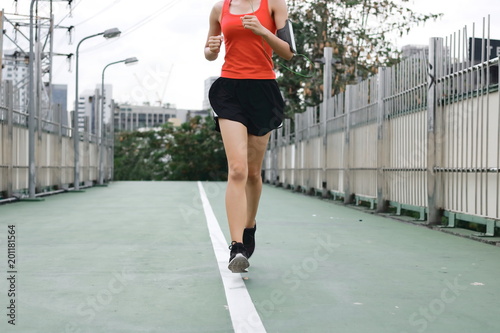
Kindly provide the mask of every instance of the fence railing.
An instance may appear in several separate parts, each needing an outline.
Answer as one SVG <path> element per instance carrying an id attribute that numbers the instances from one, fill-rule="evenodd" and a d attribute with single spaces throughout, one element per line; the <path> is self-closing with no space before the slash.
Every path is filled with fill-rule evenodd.
<path id="1" fill-rule="evenodd" d="M 4 81 L 0 87 L 1 100 L 0 107 L 0 201 L 10 200 L 15 197 L 24 197 L 28 196 L 29 179 L 30 175 L 28 155 L 29 151 L 28 114 L 14 109 L 13 96 L 13 88 L 10 81 Z M 35 117 L 35 137 L 34 141 L 35 167 L 34 171 L 36 188 L 36 195 L 59 190 L 66 190 L 74 187 L 75 162 L 73 129 L 62 124 L 61 110 L 55 111 L 55 121 L 50 121 Z M 104 149 L 103 168 L 104 182 L 112 180 L 113 157 L 113 139 L 110 135 L 101 142 L 98 136 L 85 131 L 79 133 L 79 186 L 89 186 L 95 184 L 99 181 L 99 157 L 100 149 Z"/>
<path id="2" fill-rule="evenodd" d="M 500 219 L 500 110 L 498 57 L 489 53 L 491 48 L 489 36 L 475 37 L 473 32 L 469 37 L 466 29 L 447 38 L 431 38 L 428 52 L 422 51 L 389 68 L 381 68 L 377 74 L 358 84 L 349 86 L 344 93 L 327 98 L 320 106 L 307 108 L 304 113 L 295 115 L 293 132 L 289 131 L 290 121 L 280 130 L 273 132 L 264 163 L 264 175 L 267 182 L 298 190 L 343 198 L 346 203 L 368 202 L 372 208 L 382 211 L 394 206 L 400 214 L 402 209 L 420 213 L 419 218 L 430 224 L 440 224 L 444 222 L 452 228 L 458 219 L 485 225 L 485 235 L 494 235 Z M 325 59 L 331 54 L 331 49 L 325 47 Z"/>

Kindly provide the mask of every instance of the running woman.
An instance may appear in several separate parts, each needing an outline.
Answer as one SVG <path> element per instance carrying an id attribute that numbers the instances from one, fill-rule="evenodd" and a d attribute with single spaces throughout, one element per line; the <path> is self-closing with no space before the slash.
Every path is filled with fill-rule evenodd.
<path id="1" fill-rule="evenodd" d="M 229 269 L 235 273 L 245 272 L 249 265 L 248 261 L 255 248 L 256 217 L 262 189 L 261 167 L 271 131 L 281 126 L 284 118 L 284 102 L 277 84 L 272 57 L 273 52 L 289 61 L 293 56 L 291 43 L 277 36 L 277 32 L 286 28 L 288 16 L 285 0 L 224 0 L 215 4 L 210 14 L 208 36 L 204 50 L 205 58 L 211 62 L 217 59 L 223 43 L 225 47 L 225 56 L 220 76 L 213 84 L 208 95 L 213 109 L 216 128 L 221 134 L 228 162 L 228 178 L 225 202 L 231 238 Z"/>

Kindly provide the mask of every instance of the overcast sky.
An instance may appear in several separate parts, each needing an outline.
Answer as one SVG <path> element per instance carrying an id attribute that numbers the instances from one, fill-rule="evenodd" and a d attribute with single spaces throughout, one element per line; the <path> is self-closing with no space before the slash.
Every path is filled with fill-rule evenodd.
<path id="1" fill-rule="evenodd" d="M 113 98 L 118 102 L 129 102 L 133 104 L 141 104 L 146 101 L 158 106 L 158 101 L 175 104 L 178 108 L 193 109 L 201 109 L 204 96 L 204 80 L 209 77 L 219 75 L 222 59 L 212 62 L 206 61 L 203 55 L 203 49 L 208 29 L 208 16 L 215 0 L 73 0 L 71 14 L 66 1 L 54 1 L 55 23 L 65 27 L 76 26 L 71 46 L 65 29 L 56 29 L 54 41 L 54 52 L 63 54 L 75 53 L 77 43 L 85 37 L 115 27 L 119 28 L 123 33 L 119 38 L 106 40 L 100 36 L 84 41 L 80 48 L 79 86 L 81 92 L 88 89 L 94 89 L 101 81 L 102 70 L 109 63 L 131 57 L 137 57 L 139 61 L 138 65 L 128 66 L 117 64 L 106 69 L 105 82 L 113 85 Z M 422 27 L 415 27 L 409 35 L 395 41 L 400 46 L 407 44 L 427 44 L 430 37 L 445 37 L 473 23 L 482 25 L 482 19 L 490 13 L 492 20 L 491 37 L 500 39 L 500 32 L 495 22 L 500 16 L 500 7 L 497 0 L 464 0 L 459 2 L 444 0 L 410 0 L 410 5 L 422 13 L 445 13 L 444 17 L 436 22 L 429 23 Z M 68 66 L 63 57 L 56 57 L 53 72 L 53 83 L 68 84 L 68 110 L 73 110 L 75 74 L 73 59 L 72 72 L 68 72 Z M 14 13 L 15 7 L 13 0 L 0 0 L 0 7 L 7 13 Z M 18 13 L 28 15 L 30 0 L 19 0 L 24 4 L 18 4 Z M 49 0 L 40 1 L 41 15 L 47 12 Z"/>

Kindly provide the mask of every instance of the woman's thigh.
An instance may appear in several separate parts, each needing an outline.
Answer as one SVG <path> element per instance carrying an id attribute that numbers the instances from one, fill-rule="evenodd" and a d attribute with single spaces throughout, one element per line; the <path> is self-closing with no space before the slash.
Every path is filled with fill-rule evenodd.
<path id="1" fill-rule="evenodd" d="M 220 128 L 227 159 L 230 167 L 232 163 L 247 163 L 248 138 L 247 129 L 244 125 L 236 121 L 219 118 L 219 124 Z"/>

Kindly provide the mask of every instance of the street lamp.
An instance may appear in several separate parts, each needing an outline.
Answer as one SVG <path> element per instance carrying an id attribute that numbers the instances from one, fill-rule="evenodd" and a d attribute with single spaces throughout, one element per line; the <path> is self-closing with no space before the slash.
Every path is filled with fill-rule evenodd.
<path id="1" fill-rule="evenodd" d="M 103 166 L 104 158 L 104 132 L 103 128 L 104 124 L 104 81 L 105 71 L 109 66 L 120 63 L 125 63 L 125 65 L 134 64 L 138 62 L 138 59 L 135 57 L 131 57 L 126 59 L 110 63 L 105 66 L 102 72 L 101 95 L 100 121 L 99 128 L 99 133 L 98 137 L 100 138 L 100 143 L 99 147 L 100 151 L 99 162 L 99 180 L 98 184 L 103 186 L 104 180 L 104 164 Z"/>
<path id="2" fill-rule="evenodd" d="M 78 86 L 79 64 L 79 48 L 82 42 L 88 39 L 98 36 L 102 36 L 107 39 L 117 37 L 122 33 L 116 28 L 112 28 L 100 33 L 88 36 L 82 39 L 78 44 L 76 50 L 76 70 L 75 93 L 75 107 L 73 121 L 73 127 L 74 149 L 74 190 L 78 191 L 80 189 L 79 182 L 80 177 L 79 158 L 79 142 L 78 115 Z"/>

